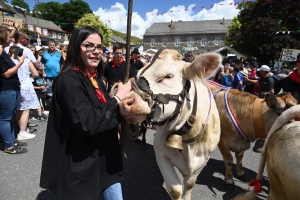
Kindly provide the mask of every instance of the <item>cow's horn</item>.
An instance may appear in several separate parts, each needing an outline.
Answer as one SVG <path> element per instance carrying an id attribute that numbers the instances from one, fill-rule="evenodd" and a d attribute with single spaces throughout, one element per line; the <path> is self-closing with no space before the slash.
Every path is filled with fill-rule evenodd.
<path id="1" fill-rule="evenodd" d="M 165 146 L 178 149 L 181 151 L 184 150 L 182 144 L 182 136 L 175 134 L 170 134 L 165 145 Z"/>

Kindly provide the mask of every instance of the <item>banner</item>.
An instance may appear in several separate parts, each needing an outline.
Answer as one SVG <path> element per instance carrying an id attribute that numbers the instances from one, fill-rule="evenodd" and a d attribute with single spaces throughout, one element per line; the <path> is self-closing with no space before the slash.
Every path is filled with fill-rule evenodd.
<path id="1" fill-rule="evenodd" d="M 300 57 L 300 49 L 282 49 L 281 58 L 280 60 L 283 61 L 287 61 L 292 62 L 296 61 L 298 54 Z"/>

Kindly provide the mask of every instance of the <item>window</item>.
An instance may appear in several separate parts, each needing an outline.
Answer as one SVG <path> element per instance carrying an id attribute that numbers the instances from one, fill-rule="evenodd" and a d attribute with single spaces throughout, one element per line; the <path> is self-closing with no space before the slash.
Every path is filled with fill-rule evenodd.
<path id="1" fill-rule="evenodd" d="M 43 29 L 43 35 L 48 36 L 48 30 L 47 29 Z"/>
<path id="2" fill-rule="evenodd" d="M 52 34 L 52 38 L 57 38 L 56 32 L 53 32 Z"/>
<path id="3" fill-rule="evenodd" d="M 192 38 L 189 38 L 188 41 L 188 45 L 187 43 L 188 46 L 192 46 L 193 41 Z"/>
<path id="4" fill-rule="evenodd" d="M 220 44 L 220 40 L 221 39 L 217 38 L 215 40 L 215 45 L 219 45 Z"/>
<path id="5" fill-rule="evenodd" d="M 206 46 L 206 38 L 202 38 L 201 42 L 201 46 Z"/>
<path id="6" fill-rule="evenodd" d="M 180 39 L 175 39 L 175 46 L 180 46 Z"/>
<path id="7" fill-rule="evenodd" d="M 155 46 L 155 39 L 151 39 L 151 44 L 149 45 L 154 46 Z"/>
<path id="8" fill-rule="evenodd" d="M 167 39 L 163 39 L 163 46 L 167 46 Z"/>
<path id="9" fill-rule="evenodd" d="M 58 39 L 61 39 L 61 33 L 58 33 L 57 35 Z"/>

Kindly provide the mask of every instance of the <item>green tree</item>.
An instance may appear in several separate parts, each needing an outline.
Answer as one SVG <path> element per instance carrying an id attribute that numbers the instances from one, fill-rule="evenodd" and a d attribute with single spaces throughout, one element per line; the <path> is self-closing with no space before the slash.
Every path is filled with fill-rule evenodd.
<path id="1" fill-rule="evenodd" d="M 71 32 L 74 30 L 74 23 L 78 21 L 84 14 L 92 13 L 92 11 L 87 3 L 82 0 L 70 0 L 70 2 L 67 2 L 63 4 L 63 7 L 60 14 L 60 22 L 62 22 L 61 28 L 66 31 Z"/>
<path id="2" fill-rule="evenodd" d="M 60 11 L 63 9 L 63 5 L 58 2 L 51 1 L 51 2 L 44 3 L 40 3 L 35 5 L 32 12 L 34 17 L 36 16 L 35 11 L 37 10 L 39 14 L 38 15 L 39 18 L 51 21 L 58 25 L 60 24 L 60 17 L 62 12 Z"/>
<path id="3" fill-rule="evenodd" d="M 257 0 L 252 2 L 248 2 L 246 6 L 243 6 L 241 11 L 237 18 L 232 21 L 235 23 L 230 26 L 226 38 L 226 44 L 248 55 L 249 56 L 257 58 L 261 62 L 267 64 L 279 58 L 282 48 L 287 48 L 300 49 L 300 32 L 297 31 L 300 30 L 300 9 L 299 11 L 300 1 L 288 0 L 283 1 L 279 0 L 266 1 L 264 0 Z M 286 31 L 285 35 L 280 31 Z M 287 31 L 292 31 L 288 35 Z"/>
<path id="4" fill-rule="evenodd" d="M 80 19 L 78 21 L 75 25 L 75 29 L 76 28 L 80 26 L 88 26 L 92 27 L 97 30 L 103 35 L 103 39 L 102 44 L 105 46 L 110 46 L 110 39 L 112 35 L 112 33 L 111 29 L 100 20 L 100 17 L 90 13 L 89 13 L 87 14 L 86 14 Z"/>
<path id="5" fill-rule="evenodd" d="M 30 13 L 29 5 L 23 0 L 12 0 L 11 3 L 12 5 L 21 7 L 22 8 L 26 9 L 26 12 L 29 13 Z M 15 7 L 14 8 L 14 9 L 21 13 L 24 13 L 24 11 Z"/>

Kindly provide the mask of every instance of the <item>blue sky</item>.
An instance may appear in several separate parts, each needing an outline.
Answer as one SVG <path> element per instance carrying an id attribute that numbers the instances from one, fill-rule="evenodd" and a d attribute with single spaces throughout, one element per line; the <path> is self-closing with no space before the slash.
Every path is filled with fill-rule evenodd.
<path id="1" fill-rule="evenodd" d="M 142 38 L 142 36 L 147 28 L 149 28 L 154 22 L 165 22 L 182 20 L 185 21 L 206 20 L 213 19 L 221 19 L 225 16 L 225 19 L 231 19 L 239 13 L 239 11 L 234 4 L 243 1 L 225 0 L 222 1 L 218 0 L 176 0 L 169 1 L 163 0 L 133 0 L 132 35 Z M 100 19 L 111 28 L 122 32 L 126 32 L 127 14 L 128 0 L 124 0 L 112 1 L 108 0 L 104 1 L 96 0 L 85 0 L 96 15 L 100 16 Z M 29 4 L 31 10 L 37 0 L 26 0 L 24 1 Z M 60 0 L 56 2 L 64 3 L 70 0 Z M 52 0 L 41 0 L 41 2 L 49 2 Z"/>

